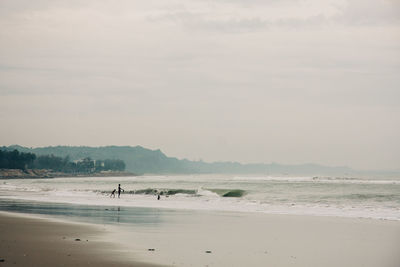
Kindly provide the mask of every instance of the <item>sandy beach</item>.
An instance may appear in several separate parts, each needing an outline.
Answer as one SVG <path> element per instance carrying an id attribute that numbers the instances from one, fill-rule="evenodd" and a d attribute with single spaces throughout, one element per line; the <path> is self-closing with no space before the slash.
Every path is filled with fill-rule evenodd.
<path id="1" fill-rule="evenodd" d="M 131 247 L 136 257 L 144 261 L 149 261 L 170 266 L 266 266 L 285 267 L 289 266 L 304 267 L 334 267 L 341 266 L 364 267 L 400 267 L 400 222 L 396 221 L 332 217 L 243 213 L 219 212 L 191 212 L 187 214 L 175 214 L 173 219 L 165 219 L 165 224 L 147 228 L 129 228 L 129 240 L 137 240 Z M 148 247 L 155 247 L 155 252 L 151 255 L 144 250 Z M 125 239 L 116 232 L 116 238 L 120 240 Z"/>
<path id="2" fill-rule="evenodd" d="M 0 212 L 0 266 L 53 266 L 74 266 L 78 267 L 83 266 L 145 266 L 149 267 L 154 265 L 129 260 L 116 250 L 115 244 L 110 242 L 100 241 L 101 237 L 107 233 L 100 227 L 91 226 L 82 224 L 58 222 L 35 217 L 16 214 Z"/>
<path id="3" fill-rule="evenodd" d="M 29 215 L 17 215 L 10 213 L 0 213 L 0 258 L 5 262 L 0 262 L 0 266 L 157 266 L 253 266 L 286 266 L 309 267 L 317 266 L 390 267 L 398 267 L 400 263 L 400 223 L 395 221 L 349 218 L 306 216 L 254 214 L 250 213 L 171 211 L 171 215 L 159 214 L 163 219 L 163 223 L 152 224 L 148 226 L 137 226 L 128 224 L 107 226 L 54 221 Z"/>

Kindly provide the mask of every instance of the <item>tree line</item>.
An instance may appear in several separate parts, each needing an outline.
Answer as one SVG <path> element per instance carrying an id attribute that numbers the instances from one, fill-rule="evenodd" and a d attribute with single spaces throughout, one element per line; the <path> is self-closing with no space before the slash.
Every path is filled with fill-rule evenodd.
<path id="1" fill-rule="evenodd" d="M 42 155 L 38 156 L 33 153 L 29 153 L 19 152 L 18 150 L 8 151 L 0 150 L 0 169 L 19 169 L 23 170 L 28 169 L 49 169 L 53 171 L 69 173 L 93 173 L 103 171 L 125 171 L 125 162 L 121 160 L 117 159 L 94 160 L 88 157 L 77 161 L 71 161 L 69 156 L 64 157 L 60 157 L 52 155 Z"/>

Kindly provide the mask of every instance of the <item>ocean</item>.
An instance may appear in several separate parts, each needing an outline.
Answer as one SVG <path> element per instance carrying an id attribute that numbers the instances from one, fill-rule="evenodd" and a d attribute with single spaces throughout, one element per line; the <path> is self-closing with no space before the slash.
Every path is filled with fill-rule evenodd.
<path id="1" fill-rule="evenodd" d="M 0 210 L 11 211 L 67 216 L 113 223 L 117 220 L 114 215 L 108 218 L 106 211 L 119 209 L 128 210 L 134 207 L 136 214 L 141 211 L 155 210 L 166 213 L 169 209 L 182 212 L 186 210 L 197 211 L 209 211 L 248 212 L 274 214 L 285 214 L 348 217 L 393 220 L 400 220 L 400 179 L 364 177 L 360 178 L 343 177 L 246 176 L 236 175 L 173 175 L 167 176 L 104 177 L 76 178 L 34 179 L 20 179 L 0 180 Z M 143 212 L 143 217 L 139 216 L 134 217 L 122 216 L 124 221 L 143 219 L 143 222 L 157 223 L 157 215 L 151 212 Z M 119 183 L 124 190 L 120 197 L 110 198 L 111 191 L 117 188 Z M 159 193 L 161 200 L 156 200 Z"/>

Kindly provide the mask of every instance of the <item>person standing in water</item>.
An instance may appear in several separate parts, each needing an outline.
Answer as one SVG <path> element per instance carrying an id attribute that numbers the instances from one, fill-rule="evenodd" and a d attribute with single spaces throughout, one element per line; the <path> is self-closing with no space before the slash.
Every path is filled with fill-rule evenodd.
<path id="1" fill-rule="evenodd" d="M 121 188 L 120 183 L 118 186 L 118 198 L 120 198 L 121 191 L 125 192 L 123 191 L 125 190 Z"/>
<path id="2" fill-rule="evenodd" d="M 111 197 L 115 198 L 115 195 L 116 189 L 113 189 L 113 190 L 110 195 L 110 199 Z"/>

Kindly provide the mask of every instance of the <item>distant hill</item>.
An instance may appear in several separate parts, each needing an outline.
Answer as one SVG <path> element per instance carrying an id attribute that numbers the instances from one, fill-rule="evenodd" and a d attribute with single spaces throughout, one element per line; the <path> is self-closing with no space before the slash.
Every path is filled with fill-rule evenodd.
<path id="1" fill-rule="evenodd" d="M 33 148 L 24 147 L 17 145 L 7 146 L 1 147 L 2 150 L 12 150 L 16 149 L 22 152 L 30 152 L 39 155 L 46 155 L 51 154 L 62 157 L 69 156 L 71 160 L 77 160 L 89 157 L 96 160 L 111 159 L 119 159 L 124 161 L 126 165 L 126 170 L 132 172 L 139 174 L 203 174 L 208 173 L 231 174 L 253 174 L 276 175 L 288 174 L 295 175 L 350 175 L 355 171 L 347 167 L 331 167 L 314 164 L 291 165 L 275 164 L 277 163 L 267 164 L 243 164 L 236 162 L 217 162 L 209 163 L 201 161 L 192 161 L 185 159 L 181 160 L 173 157 L 169 157 L 159 150 L 152 150 L 137 146 L 133 147 L 129 146 L 110 146 L 98 147 L 76 146 L 56 146 Z"/>

